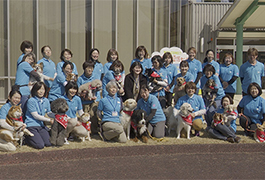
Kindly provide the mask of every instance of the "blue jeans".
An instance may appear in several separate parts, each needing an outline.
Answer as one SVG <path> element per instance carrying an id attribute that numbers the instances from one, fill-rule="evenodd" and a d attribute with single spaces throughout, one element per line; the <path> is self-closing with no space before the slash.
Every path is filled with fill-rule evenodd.
<path id="1" fill-rule="evenodd" d="M 47 147 L 51 146 L 50 140 L 50 136 L 47 127 L 35 126 L 31 126 L 33 127 L 27 127 L 27 128 L 30 132 L 34 134 L 34 136 L 26 136 L 25 140 L 26 144 L 36 149 L 42 149 L 46 146 Z"/>

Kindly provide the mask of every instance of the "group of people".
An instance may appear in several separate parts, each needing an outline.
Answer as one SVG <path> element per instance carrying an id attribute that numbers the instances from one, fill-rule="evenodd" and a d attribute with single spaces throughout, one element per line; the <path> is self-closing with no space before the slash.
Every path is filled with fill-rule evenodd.
<path id="1" fill-rule="evenodd" d="M 25 136 L 25 144 L 37 149 L 41 149 L 53 145 L 50 141 L 49 128 L 45 125 L 48 123 L 53 124 L 55 114 L 51 112 L 50 103 L 59 98 L 65 98 L 70 109 L 66 112 L 67 117 L 75 120 L 81 131 L 85 128 L 77 119 L 77 112 L 80 117 L 86 112 L 90 114 L 91 126 L 91 133 L 96 135 L 100 132 L 103 138 L 108 141 L 126 142 L 127 139 L 120 120 L 120 112 L 123 107 L 123 102 L 131 98 L 136 100 L 138 109 L 146 110 L 146 118 L 147 128 L 151 137 L 164 138 L 167 120 L 163 110 L 174 105 L 174 116 L 178 115 L 181 105 L 186 102 L 190 104 L 194 110 L 191 114 L 192 120 L 192 126 L 195 130 L 195 135 L 199 136 L 205 119 L 207 126 L 206 130 L 213 137 L 231 142 L 240 142 L 240 138 L 236 134 L 236 117 L 240 117 L 240 124 L 244 129 L 246 135 L 252 136 L 254 131 L 257 127 L 257 123 L 262 124 L 265 119 L 265 101 L 261 96 L 261 79 L 264 75 L 264 65 L 257 61 L 258 52 L 254 47 L 248 50 L 248 61 L 241 66 L 239 70 L 231 53 L 226 53 L 223 60 L 220 64 L 214 60 L 214 50 L 208 50 L 203 63 L 196 59 L 196 48 L 190 47 L 187 52 L 190 58 L 180 63 L 180 73 L 178 73 L 177 68 L 173 63 L 173 58 L 170 52 L 165 52 L 163 56 L 155 55 L 150 60 L 147 50 L 143 45 L 136 48 L 135 57 L 131 62 L 130 71 L 126 76 L 123 64 L 119 59 L 118 52 L 114 49 L 110 49 L 107 54 L 107 63 L 103 65 L 99 60 L 100 51 L 96 48 L 90 49 L 89 58 L 82 64 L 83 72 L 75 81 L 68 81 L 67 76 L 72 73 L 78 76 L 76 65 L 71 60 L 74 54 L 68 49 L 62 50 L 60 57 L 61 61 L 57 65 L 50 59 L 52 50 L 50 46 L 46 45 L 41 48 L 43 58 L 37 61 L 33 52 L 33 44 L 29 41 L 23 41 L 21 45 L 22 54 L 17 61 L 17 69 L 15 85 L 9 94 L 7 102 L 0 110 L 0 127 L 14 132 L 18 129 L 6 123 L 5 119 L 10 108 L 20 104 L 23 112 L 23 121 L 34 136 Z M 217 113 L 223 113 L 228 105 L 232 105 L 236 87 L 236 81 L 239 76 L 242 83 L 243 97 L 235 111 L 231 124 L 214 123 L 213 114 Z M 78 93 L 78 88 L 82 85 L 97 79 L 102 81 L 102 94 L 98 90 L 95 97 L 85 98 Z M 205 97 L 198 95 L 199 89 L 203 89 L 209 78 L 215 81 L 216 96 L 213 103 Z M 176 86 L 178 77 L 185 77 L 185 95 L 173 103 L 173 90 Z M 10 142 L 0 139 L 0 151 L 13 151 L 17 148 Z M 41 81 L 41 76 L 33 70 L 33 65 L 43 63 L 43 74 L 48 77 Z M 69 129 L 64 143 L 68 143 L 67 138 L 73 138 Z M 151 70 L 154 76 L 149 76 L 147 72 Z M 29 81 L 33 76 L 37 82 Z M 150 82 L 153 77 L 154 81 Z"/>

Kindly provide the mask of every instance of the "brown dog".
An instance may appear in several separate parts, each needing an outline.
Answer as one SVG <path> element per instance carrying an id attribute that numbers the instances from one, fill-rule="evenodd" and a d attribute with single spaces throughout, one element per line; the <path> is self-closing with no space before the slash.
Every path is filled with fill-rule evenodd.
<path id="1" fill-rule="evenodd" d="M 182 77 L 178 77 L 176 80 L 177 84 L 175 86 L 173 90 L 174 98 L 174 103 L 176 104 L 179 98 L 185 95 L 186 94 L 185 89 L 186 84 L 185 80 L 186 79 Z"/>
<path id="2" fill-rule="evenodd" d="M 217 126 L 219 124 L 224 124 L 223 117 L 224 116 L 220 113 L 215 113 L 213 116 L 212 126 L 214 129 L 216 125 Z"/>

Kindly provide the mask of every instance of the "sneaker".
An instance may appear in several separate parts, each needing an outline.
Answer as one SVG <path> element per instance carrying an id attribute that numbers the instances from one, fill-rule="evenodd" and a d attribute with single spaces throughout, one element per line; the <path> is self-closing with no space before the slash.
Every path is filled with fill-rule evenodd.
<path id="1" fill-rule="evenodd" d="M 65 145 L 69 145 L 69 143 L 66 137 L 65 139 L 64 145 L 65 143 Z"/>
<path id="2" fill-rule="evenodd" d="M 234 141 L 237 143 L 238 143 L 242 140 L 241 139 L 240 137 L 236 137 L 235 139 L 234 137 Z"/>
<path id="3" fill-rule="evenodd" d="M 235 142 L 233 138 L 232 137 L 228 137 L 226 140 L 231 143 L 234 143 Z"/>
<path id="4" fill-rule="evenodd" d="M 195 130 L 195 136 L 200 136 L 200 131 Z"/>

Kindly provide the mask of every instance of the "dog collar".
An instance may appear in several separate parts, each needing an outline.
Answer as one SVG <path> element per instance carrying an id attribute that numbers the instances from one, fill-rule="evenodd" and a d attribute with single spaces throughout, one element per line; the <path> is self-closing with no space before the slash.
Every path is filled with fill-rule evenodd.
<path id="1" fill-rule="evenodd" d="M 187 83 L 185 82 L 181 85 L 185 85 Z"/>
<path id="2" fill-rule="evenodd" d="M 232 115 L 236 115 L 238 114 L 234 111 L 231 112 L 227 111 L 225 112 Z"/>
<path id="3" fill-rule="evenodd" d="M 97 87 L 92 87 L 91 83 L 89 86 L 90 91 L 91 90 L 95 90 L 96 88 Z"/>
<path id="4" fill-rule="evenodd" d="M 134 111 L 124 111 L 124 110 L 122 111 L 130 116 L 132 116 L 133 112 Z"/>
<path id="5" fill-rule="evenodd" d="M 214 122 L 214 126 L 216 126 L 222 122 L 222 120 L 218 120 L 214 119 L 213 122 Z"/>
<path id="6" fill-rule="evenodd" d="M 115 75 L 115 79 L 118 81 L 120 81 L 121 77 L 121 75 Z"/>
<path id="7" fill-rule="evenodd" d="M 23 119 L 21 115 L 19 118 L 8 117 L 11 119 L 15 121 L 18 121 L 23 122 Z"/>

